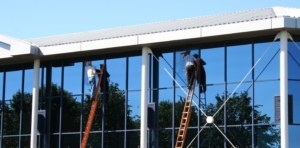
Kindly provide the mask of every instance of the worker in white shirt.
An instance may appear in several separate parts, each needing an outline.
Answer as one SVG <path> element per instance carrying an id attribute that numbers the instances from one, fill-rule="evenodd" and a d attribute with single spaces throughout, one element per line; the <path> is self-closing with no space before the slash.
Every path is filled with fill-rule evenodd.
<path id="1" fill-rule="evenodd" d="M 97 74 L 101 74 L 101 70 L 100 72 L 96 72 L 96 69 L 92 66 L 92 62 L 90 61 L 86 61 L 85 64 L 85 68 L 87 72 L 88 80 L 88 81 L 90 85 L 90 98 L 93 99 L 94 99 L 95 90 L 96 88 L 96 84 L 95 75 Z"/>
<path id="2" fill-rule="evenodd" d="M 190 55 L 190 51 L 189 50 L 184 52 L 180 53 L 183 54 L 184 54 L 183 59 L 186 63 L 185 67 L 186 69 L 186 74 L 188 82 L 188 89 L 191 89 L 192 87 L 195 75 L 195 67 L 194 63 L 199 64 L 196 58 L 195 57 Z"/>

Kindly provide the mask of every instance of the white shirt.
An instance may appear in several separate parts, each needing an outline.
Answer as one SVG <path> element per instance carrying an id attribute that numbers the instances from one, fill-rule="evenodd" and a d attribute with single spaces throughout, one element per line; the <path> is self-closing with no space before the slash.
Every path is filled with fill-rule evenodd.
<path id="1" fill-rule="evenodd" d="M 85 66 L 86 72 L 87 70 L 87 75 L 89 78 L 95 76 L 96 71 L 94 67 L 92 66 Z"/>
<path id="2" fill-rule="evenodd" d="M 186 66 L 190 65 L 194 65 L 194 61 L 196 61 L 195 57 L 190 55 L 185 56 L 183 59 L 186 63 Z"/>

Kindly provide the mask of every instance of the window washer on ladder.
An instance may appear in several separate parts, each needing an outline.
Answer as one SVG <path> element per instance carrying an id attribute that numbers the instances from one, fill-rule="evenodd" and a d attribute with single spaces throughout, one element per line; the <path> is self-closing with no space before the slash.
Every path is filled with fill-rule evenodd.
<path id="1" fill-rule="evenodd" d="M 88 81 L 90 85 L 90 99 L 92 99 L 93 101 L 96 87 L 96 82 L 95 78 L 96 80 L 95 75 L 97 74 L 101 74 L 101 69 L 100 72 L 96 72 L 99 70 L 95 71 L 97 70 L 92 66 L 92 62 L 90 61 L 86 61 L 85 64 L 85 68 L 87 72 L 88 80 Z"/>
<path id="2" fill-rule="evenodd" d="M 191 89 L 192 87 L 195 75 L 195 67 L 194 63 L 197 63 L 195 64 L 199 65 L 199 62 L 195 57 L 190 55 L 190 51 L 188 50 L 184 52 L 181 52 L 181 54 L 185 55 L 183 56 L 183 60 L 186 62 L 185 66 L 186 70 L 186 74 L 188 83 L 188 89 Z"/>

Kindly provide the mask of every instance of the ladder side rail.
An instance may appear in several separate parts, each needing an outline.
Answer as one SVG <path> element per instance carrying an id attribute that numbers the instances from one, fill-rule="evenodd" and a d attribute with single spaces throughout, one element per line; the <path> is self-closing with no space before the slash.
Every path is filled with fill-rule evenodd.
<path id="1" fill-rule="evenodd" d="M 88 120 L 86 124 L 87 124 L 85 130 L 84 136 L 82 140 L 81 148 L 86 148 L 86 145 L 88 140 L 89 134 L 92 124 L 94 117 L 98 102 L 98 93 L 101 86 L 102 78 L 105 67 L 105 65 L 103 64 L 101 69 L 101 73 L 100 76 L 98 75 L 99 78 L 98 83 L 97 85 L 95 94 L 94 99 L 92 103 L 89 115 Z"/>
<path id="2" fill-rule="evenodd" d="M 192 94 L 193 95 L 189 96 L 190 92 L 190 90 L 189 88 L 188 93 L 185 100 L 185 103 L 180 124 L 178 132 L 176 141 L 175 148 L 178 148 L 179 141 L 178 141 L 180 138 L 181 137 L 181 141 L 182 141 L 180 145 L 180 148 L 182 148 L 184 145 L 185 139 L 187 132 L 188 127 L 191 115 L 191 106 L 194 93 L 194 90 L 196 85 L 198 73 L 198 66 L 199 65 L 195 66 L 195 69 L 196 73 L 193 81 L 194 81 L 192 89 Z M 186 117 L 187 115 L 186 119 L 184 119 L 185 117 L 185 112 L 184 114 L 186 107 L 186 103 L 189 102 L 187 114 Z M 181 134 L 181 130 L 183 126 L 183 132 L 182 137 Z M 185 120 L 186 120 L 184 124 L 183 121 Z"/>
<path id="3" fill-rule="evenodd" d="M 192 111 L 191 106 L 194 93 L 194 88 L 192 91 L 192 94 L 189 101 L 190 102 L 188 107 L 188 111 L 186 112 L 188 112 L 185 126 L 183 134 L 183 137 L 182 135 L 183 139 L 182 146 L 184 146 L 185 140 L 187 133 L 189 124 Z"/>
<path id="4" fill-rule="evenodd" d="M 179 142 L 180 138 L 181 137 L 182 142 L 184 138 L 179 135 L 183 135 L 181 133 L 183 132 L 181 131 L 184 125 L 183 126 L 183 121 L 188 119 L 184 119 L 186 115 L 185 115 L 184 111 L 185 113 L 185 109 L 187 101 L 189 96 L 190 90 L 188 90 L 188 95 L 186 97 L 183 110 L 182 113 L 182 115 L 180 125 L 178 130 L 176 142 L 175 147 L 178 147 Z"/>

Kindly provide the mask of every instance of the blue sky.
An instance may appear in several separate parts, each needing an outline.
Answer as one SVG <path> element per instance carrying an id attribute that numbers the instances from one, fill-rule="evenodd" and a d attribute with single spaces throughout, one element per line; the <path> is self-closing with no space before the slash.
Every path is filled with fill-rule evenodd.
<path id="1" fill-rule="evenodd" d="M 0 34 L 6 35 L 21 39 L 25 39 L 49 36 L 88 31 L 133 25 L 178 19 L 209 15 L 240 11 L 278 6 L 291 7 L 300 8 L 299 0 L 225 0 L 214 0 L 210 1 L 198 0 L 189 0 L 185 1 L 173 0 L 128 0 L 124 1 L 118 0 L 93 0 L 82 1 L 76 0 L 65 0 L 61 1 L 57 0 L 26 0 L 22 1 L 12 0 L 1 0 L 0 11 Z"/>

